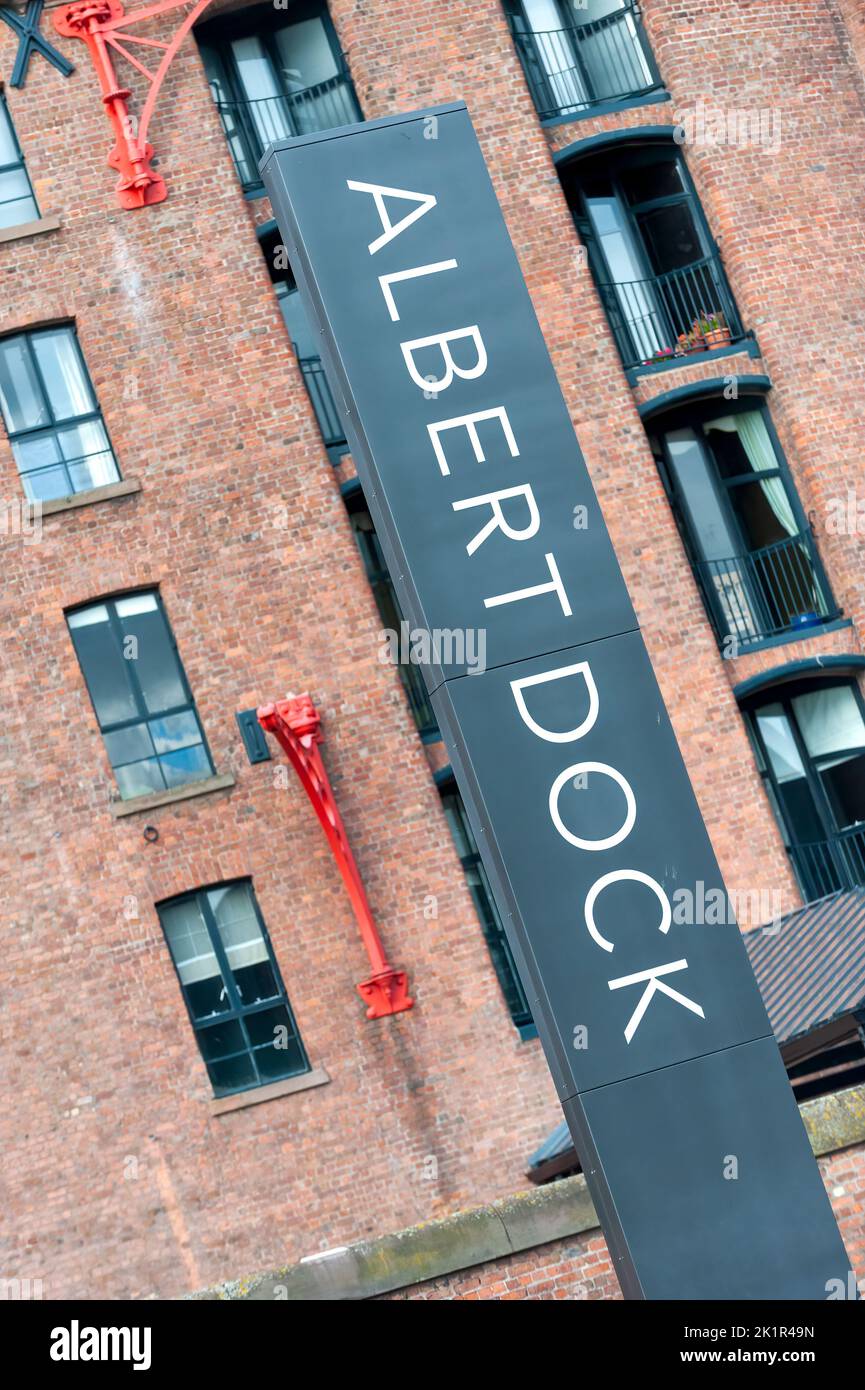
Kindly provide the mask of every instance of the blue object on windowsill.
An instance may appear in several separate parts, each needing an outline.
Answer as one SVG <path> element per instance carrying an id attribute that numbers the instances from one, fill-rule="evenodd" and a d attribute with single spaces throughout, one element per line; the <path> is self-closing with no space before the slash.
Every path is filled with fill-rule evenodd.
<path id="1" fill-rule="evenodd" d="M 796 627 L 808 627 L 820 624 L 823 620 L 816 612 L 806 612 L 795 616 L 792 620 L 791 626 Z"/>

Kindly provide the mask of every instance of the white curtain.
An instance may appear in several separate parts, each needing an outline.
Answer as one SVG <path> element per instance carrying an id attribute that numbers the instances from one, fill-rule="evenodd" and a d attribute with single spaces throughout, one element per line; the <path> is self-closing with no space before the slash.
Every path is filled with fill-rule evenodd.
<path id="1" fill-rule="evenodd" d="M 758 411 L 749 411 L 739 414 L 723 417 L 707 422 L 704 428 L 707 432 L 712 429 L 737 434 L 750 464 L 756 473 L 777 469 L 779 465 L 762 413 Z M 761 480 L 760 485 L 775 516 L 790 537 L 798 534 L 799 528 L 781 476 Z"/>

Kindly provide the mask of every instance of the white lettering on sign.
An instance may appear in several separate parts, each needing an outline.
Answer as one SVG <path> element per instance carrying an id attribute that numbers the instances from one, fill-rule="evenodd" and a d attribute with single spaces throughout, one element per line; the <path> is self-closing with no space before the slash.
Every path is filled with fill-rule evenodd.
<path id="1" fill-rule="evenodd" d="M 484 526 L 466 546 L 467 554 L 472 555 L 483 544 L 486 539 L 498 529 L 502 531 L 508 538 L 520 541 L 529 539 L 536 534 L 540 526 L 540 517 L 531 486 L 526 484 L 462 500 L 452 504 L 453 510 L 458 511 L 483 505 L 489 506 L 493 514 Z M 529 509 L 529 525 L 519 528 L 514 527 L 505 520 L 503 509 L 501 505 L 502 500 L 522 496 Z"/>
<path id="2" fill-rule="evenodd" d="M 459 428 L 465 428 L 469 436 L 477 462 L 486 462 L 486 456 L 481 445 L 476 423 L 487 420 L 499 419 L 512 458 L 519 456 L 519 449 L 505 408 L 501 406 L 455 417 L 432 424 L 427 427 L 442 476 L 448 476 L 450 471 L 439 436 L 444 431 Z"/>
<path id="3" fill-rule="evenodd" d="M 553 780 L 547 808 L 556 831 L 577 850 L 592 853 L 613 848 L 627 840 L 637 820 L 637 801 L 629 782 L 615 767 L 595 761 L 581 761 L 566 768 Z M 511 689 L 520 719 L 534 736 L 551 743 L 573 743 L 594 729 L 600 710 L 599 693 L 588 660 L 511 681 Z M 490 361 L 478 324 L 400 342 L 399 347 L 411 380 L 429 397 L 449 389 L 457 377 L 470 382 L 484 377 Z M 541 532 L 542 517 L 530 484 L 517 483 L 451 503 L 455 513 L 486 506 L 492 514 L 466 544 L 467 554 L 472 558 L 496 531 L 516 544 L 533 538 Z M 587 774 L 609 777 L 625 796 L 625 815 L 620 827 L 611 834 L 594 840 L 579 836 L 565 825 L 559 806 L 560 795 L 568 783 Z M 382 231 L 367 247 L 373 257 L 438 205 L 435 195 L 347 179 L 348 190 L 372 196 Z M 498 422 L 511 460 L 520 457 L 520 450 L 504 404 L 436 421 L 427 425 L 432 450 L 442 478 L 451 474 L 441 435 L 459 429 L 466 431 L 477 464 L 488 462 L 478 427 L 485 422 Z M 528 710 L 527 692 L 557 679 L 581 679 L 588 696 L 588 713 L 572 728 L 559 732 L 542 726 Z M 608 980 L 611 992 L 645 982 L 645 988 L 623 1031 L 630 1046 L 655 994 L 661 994 L 703 1019 L 703 1007 L 665 982 L 662 977 L 688 969 L 686 959 Z M 622 868 L 599 876 L 585 897 L 584 920 L 592 941 L 611 954 L 617 947 L 598 930 L 594 913 L 600 894 L 617 882 L 636 882 L 650 889 L 661 904 L 660 933 L 669 932 L 673 913 L 665 890 L 654 878 L 636 869 Z M 492 608 L 555 593 L 566 618 L 574 615 L 553 551 L 544 554 L 550 580 L 484 599 L 485 608 Z M 454 258 L 382 274 L 377 278 L 391 323 L 401 322 L 393 286 L 459 268 Z M 440 376 L 423 375 L 418 366 L 418 354 L 438 352 L 442 363 Z M 506 518 L 504 503 L 518 498 L 528 517 L 524 524 L 516 524 L 511 507 Z M 390 199 L 414 205 L 394 223 L 388 207 Z M 461 366 L 467 347 L 475 359 Z"/>
<path id="4" fill-rule="evenodd" d="M 647 980 L 646 987 L 625 1029 L 626 1041 L 630 1044 L 649 1005 L 656 992 L 662 992 L 679 1004 L 700 1017 L 705 1018 L 704 1011 L 699 1005 L 658 978 L 659 976 L 687 969 L 687 961 L 683 959 L 669 964 L 634 973 L 608 982 L 610 990 L 614 990 Z"/>
<path id="5" fill-rule="evenodd" d="M 464 328 L 401 343 L 401 349 L 411 378 L 422 391 L 436 393 L 443 392 L 449 388 L 455 376 L 468 380 L 478 378 L 485 373 L 488 363 L 487 354 L 477 324 Z M 445 368 L 445 375 L 437 379 L 421 375 L 415 366 L 414 355 L 419 349 L 437 348 L 441 353 Z M 478 360 L 470 367 L 461 367 L 455 362 L 449 346 L 450 342 L 470 337 L 474 342 Z"/>
<path id="6" fill-rule="evenodd" d="M 379 282 L 392 322 L 398 322 L 400 317 L 390 285 L 408 280 L 425 276 L 446 270 L 458 268 L 456 259 L 448 260 L 406 270 L 385 274 L 379 277 Z"/>
<path id="7" fill-rule="evenodd" d="M 380 185 L 351 180 L 346 180 L 350 190 L 373 195 L 377 212 L 384 230 L 382 235 L 368 245 L 369 255 L 373 255 L 437 205 L 437 201 L 434 195 L 422 194 Z M 391 221 L 385 203 L 385 198 L 395 198 L 414 202 L 419 205 L 394 225 Z"/>

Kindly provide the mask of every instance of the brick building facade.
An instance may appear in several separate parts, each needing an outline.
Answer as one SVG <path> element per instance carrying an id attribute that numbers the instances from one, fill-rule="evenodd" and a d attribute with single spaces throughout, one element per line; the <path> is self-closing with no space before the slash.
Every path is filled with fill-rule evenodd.
<path id="1" fill-rule="evenodd" d="M 2 1038 L 8 1092 L 2 1275 L 43 1280 L 47 1296 L 169 1296 L 506 1197 L 521 1185 L 528 1154 L 560 1113 L 420 689 L 378 659 L 389 597 L 332 402 L 302 323 L 253 158 L 270 136 L 466 99 L 720 863 L 729 887 L 772 898 L 746 925 L 865 879 L 865 724 L 861 711 L 865 475 L 858 450 L 863 328 L 865 78 L 861 8 L 849 0 L 758 0 L 685 9 L 675 0 L 587 4 L 354 0 L 261 6 L 214 2 L 175 55 L 149 130 L 168 200 L 131 212 L 115 202 L 109 130 L 84 44 L 54 32 L 50 0 L 42 33 L 76 69 L 67 77 L 37 51 L 17 85 L 18 28 L 1 22 L 0 333 L 6 430 L 0 438 L 4 641 Z M 369 1022 L 355 988 L 369 970 L 342 884 L 308 802 L 280 757 L 251 764 L 235 716 L 289 691 L 309 691 L 322 714 L 326 765 L 391 961 L 408 972 L 414 1009 Z M 219 958 L 214 975 L 175 953 L 186 998 L 232 969 L 277 968 L 299 1040 L 291 1073 L 269 1080 L 238 995 L 223 991 L 245 1028 L 242 1060 L 212 1037 L 209 1077 L 171 960 L 192 914 Z M 87 645 L 98 626 L 166 655 L 116 718 L 98 690 L 113 648 Z M 232 944 L 218 889 L 241 892 L 252 937 Z M 166 40 L 178 20 L 171 11 L 140 32 Z M 176 697 L 161 699 L 174 640 Z M 20 510 L 21 494 L 41 499 L 41 517 Z"/>

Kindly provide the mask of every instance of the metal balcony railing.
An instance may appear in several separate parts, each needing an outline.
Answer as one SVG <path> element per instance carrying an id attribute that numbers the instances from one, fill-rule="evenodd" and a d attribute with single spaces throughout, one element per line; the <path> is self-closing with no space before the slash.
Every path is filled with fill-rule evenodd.
<path id="1" fill-rule="evenodd" d="M 291 94 L 239 101 L 228 101 L 216 98 L 216 104 L 241 185 L 245 191 L 261 186 L 258 164 L 267 147 L 277 140 L 354 123 L 362 118 L 351 81 L 347 73 L 340 73 L 331 78 Z"/>
<path id="2" fill-rule="evenodd" d="M 865 826 L 859 825 L 842 831 L 829 839 L 787 846 L 805 901 L 813 901 L 842 889 L 848 889 L 865 884 Z"/>
<path id="3" fill-rule="evenodd" d="M 806 630 L 837 615 L 822 571 L 811 531 L 807 528 L 797 535 L 741 556 L 696 563 L 695 567 L 713 626 L 720 643 L 732 637 L 741 643 L 751 643 L 800 628 Z"/>
<path id="4" fill-rule="evenodd" d="M 325 445 L 329 449 L 343 447 L 346 443 L 344 430 L 321 359 L 317 356 L 297 358 L 315 412 Z"/>
<path id="5" fill-rule="evenodd" d="M 745 336 L 720 258 L 717 252 L 685 267 L 642 280 L 597 284 L 625 368 L 629 368 L 723 347 Z"/>
<path id="6" fill-rule="evenodd" d="M 539 117 L 549 119 L 576 113 L 606 101 L 641 95 L 660 88 L 662 84 L 642 26 L 638 5 L 630 3 L 595 21 L 578 22 L 565 28 L 541 32 L 517 29 L 514 15 L 509 16 L 512 34 Z"/>

